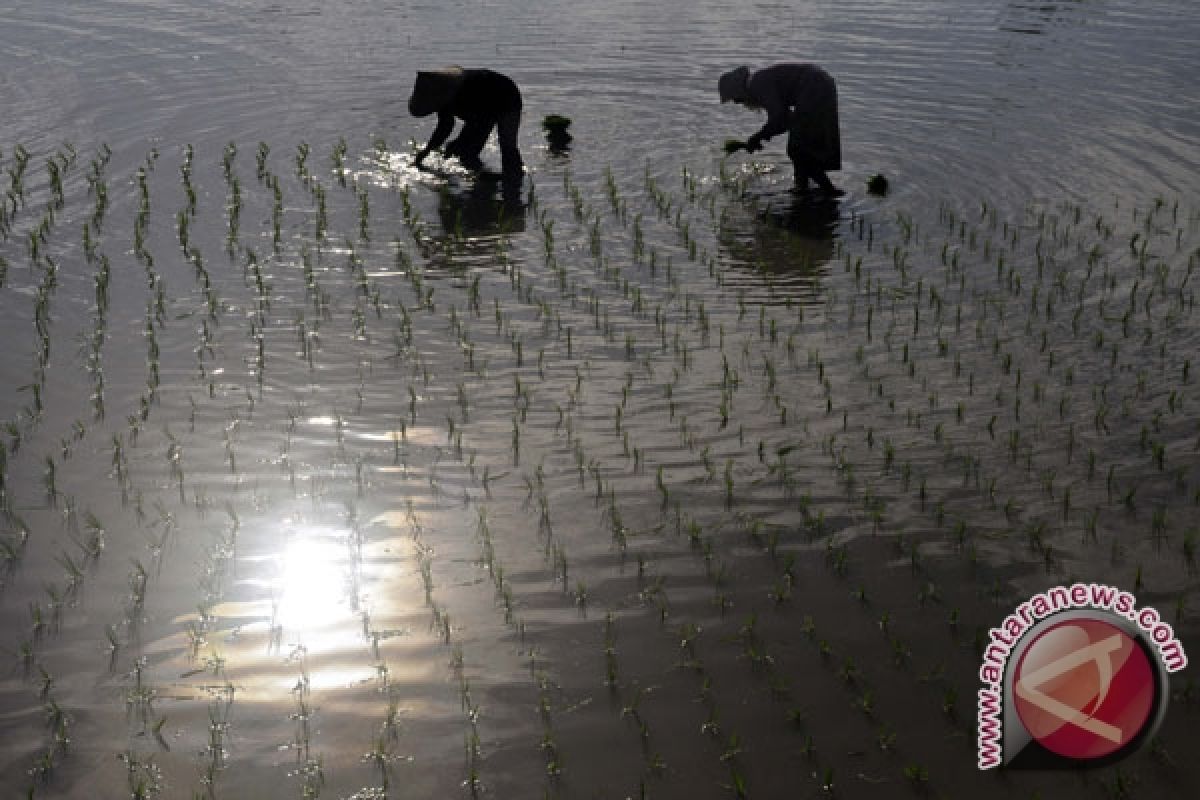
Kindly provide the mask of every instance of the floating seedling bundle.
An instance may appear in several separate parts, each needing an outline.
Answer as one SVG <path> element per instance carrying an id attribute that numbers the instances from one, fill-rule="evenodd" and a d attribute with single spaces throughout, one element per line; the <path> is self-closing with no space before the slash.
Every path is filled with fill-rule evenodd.
<path id="1" fill-rule="evenodd" d="M 562 151 L 569 147 L 573 137 L 568 130 L 572 122 L 570 118 L 555 114 L 551 114 L 544 117 L 542 121 L 542 127 L 545 132 L 548 143 L 552 151 Z"/>

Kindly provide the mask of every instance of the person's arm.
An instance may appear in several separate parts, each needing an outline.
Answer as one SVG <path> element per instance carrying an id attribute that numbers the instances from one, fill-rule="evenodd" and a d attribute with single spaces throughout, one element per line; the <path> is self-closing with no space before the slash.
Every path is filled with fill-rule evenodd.
<path id="1" fill-rule="evenodd" d="M 774 108 L 767 108 L 768 118 L 764 126 L 751 138 L 756 138 L 761 141 L 767 140 L 788 130 L 788 122 L 789 116 L 786 107 L 780 105 Z"/>
<path id="2" fill-rule="evenodd" d="M 438 123 L 426 145 L 416 156 L 415 163 L 419 165 L 430 152 L 441 147 L 452 131 L 455 123 L 455 118 L 453 114 L 446 111 L 438 112 Z"/>
<path id="3" fill-rule="evenodd" d="M 757 73 L 753 76 L 748 87 L 757 105 L 767 112 L 767 121 L 760 130 L 751 136 L 747 143 L 750 153 L 762 148 L 762 142 L 787 131 L 789 127 L 789 108 L 782 98 L 773 73 L 766 71 Z"/>

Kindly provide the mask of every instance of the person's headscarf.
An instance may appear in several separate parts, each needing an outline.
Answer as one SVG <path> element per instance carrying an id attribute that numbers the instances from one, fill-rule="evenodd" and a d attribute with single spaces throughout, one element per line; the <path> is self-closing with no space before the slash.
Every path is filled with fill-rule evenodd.
<path id="1" fill-rule="evenodd" d="M 742 66 L 721 75 L 718 82 L 718 86 L 721 102 L 744 102 L 749 99 L 748 82 L 750 75 L 750 69 L 746 66 Z"/>
<path id="2" fill-rule="evenodd" d="M 440 110 L 452 101 L 464 78 L 463 68 L 457 66 L 452 66 L 441 69 L 429 71 L 418 71 L 412 94 L 407 105 L 411 114 L 418 117 L 423 117 Z"/>

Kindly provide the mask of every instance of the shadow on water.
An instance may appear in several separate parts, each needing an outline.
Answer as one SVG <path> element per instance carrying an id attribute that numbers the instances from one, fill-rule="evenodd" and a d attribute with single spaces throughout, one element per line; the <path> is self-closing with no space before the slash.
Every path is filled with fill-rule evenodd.
<path id="1" fill-rule="evenodd" d="M 785 192 L 754 197 L 744 212 L 728 217 L 720 230 L 719 245 L 722 256 L 734 269 L 726 278 L 726 285 L 747 290 L 766 288 L 772 293 L 780 289 L 787 299 L 815 300 L 820 291 L 821 279 L 828 271 L 827 266 L 834 256 L 840 216 L 840 204 L 837 199 L 808 194 L 794 194 Z"/>

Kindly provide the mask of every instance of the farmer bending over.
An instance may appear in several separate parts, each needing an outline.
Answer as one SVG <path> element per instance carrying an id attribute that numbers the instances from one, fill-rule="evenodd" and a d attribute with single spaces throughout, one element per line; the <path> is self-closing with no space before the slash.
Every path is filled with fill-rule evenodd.
<path id="1" fill-rule="evenodd" d="M 469 69 L 454 66 L 434 71 L 418 71 L 408 106 L 410 113 L 420 118 L 437 112 L 438 123 L 428 142 L 416 156 L 415 162 L 419 165 L 430 152 L 442 146 L 454 128 L 456 116 L 465 123 L 456 138 L 445 146 L 443 154 L 456 157 L 465 168 L 477 172 L 484 170 L 479 155 L 492 129 L 496 127 L 502 158 L 502 168 L 505 179 L 519 179 L 523 173 L 523 164 L 517 145 L 522 103 L 520 92 L 515 83 L 505 75 L 486 69 Z"/>
<path id="2" fill-rule="evenodd" d="M 760 150 L 764 141 L 786 131 L 788 135 L 787 154 L 794 164 L 795 190 L 806 191 L 810 178 L 825 195 L 834 196 L 843 193 L 831 183 L 825 171 L 841 169 L 840 138 L 836 87 L 832 77 L 817 65 L 798 63 L 783 63 L 752 72 L 745 65 L 721 75 L 718 84 L 721 101 L 739 103 L 749 108 L 767 111 L 767 120 L 764 126 L 744 143 L 737 143 L 728 150 L 744 149 L 751 153 Z"/>

